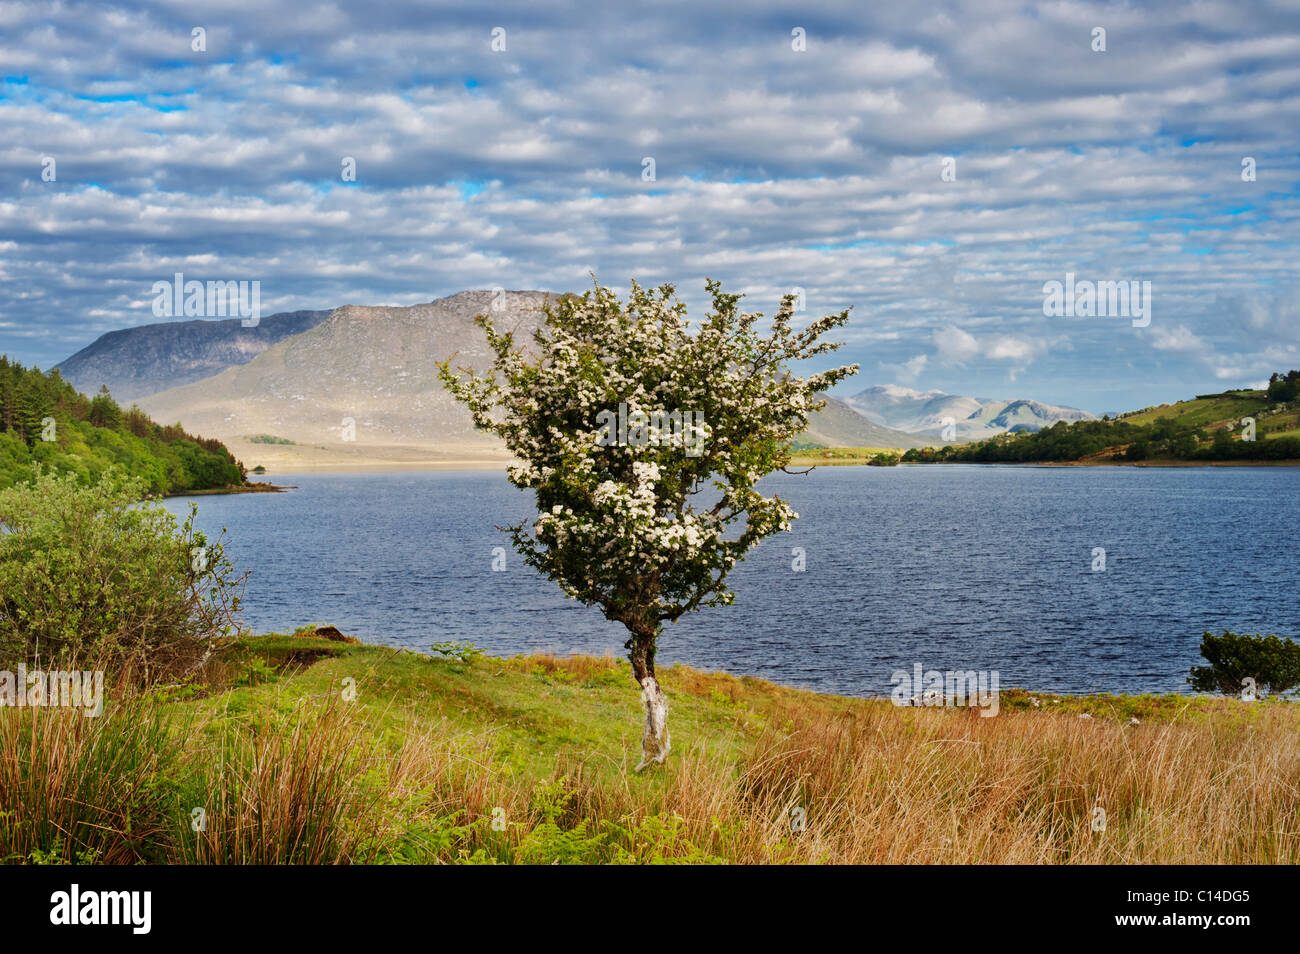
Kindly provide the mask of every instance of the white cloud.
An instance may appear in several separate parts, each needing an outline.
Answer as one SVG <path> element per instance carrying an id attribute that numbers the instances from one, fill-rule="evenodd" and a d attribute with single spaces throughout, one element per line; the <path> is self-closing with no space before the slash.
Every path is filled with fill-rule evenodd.
<path id="1" fill-rule="evenodd" d="M 1037 340 L 1008 335 L 989 335 L 978 337 L 958 327 L 950 325 L 933 333 L 932 338 L 941 360 L 951 363 L 963 363 L 976 358 L 982 358 L 992 361 L 1004 361 L 1019 365 L 1025 365 L 1045 350 L 1045 344 Z"/>
<path id="2" fill-rule="evenodd" d="M 924 354 L 919 354 L 899 364 L 881 364 L 882 368 L 893 373 L 896 380 L 909 384 L 915 381 L 928 365 L 928 356 Z"/>
<path id="3" fill-rule="evenodd" d="M 1169 329 L 1162 327 L 1156 327 L 1152 336 L 1152 347 L 1164 351 L 1198 353 L 1207 350 L 1207 345 L 1202 339 L 1181 324 Z"/>
<path id="4" fill-rule="evenodd" d="M 1013 3 L 935 3 L 828 10 L 809 25 L 807 52 L 792 52 L 788 29 L 763 16 L 738 21 L 724 2 L 625 10 L 582 2 L 550 12 L 523 0 L 493 5 L 509 36 L 507 53 L 492 54 L 484 21 L 469 7 L 341 2 L 306 20 L 289 0 L 267 0 L 226 9 L 201 56 L 164 8 L 71 1 L 50 9 L 20 3 L 0 7 L 0 56 L 23 81 L 0 86 L 0 252 L 1 350 L 45 366 L 67 356 L 67 342 L 154 319 L 144 306 L 151 283 L 201 256 L 212 275 L 261 278 L 266 301 L 281 309 L 330 307 L 344 302 L 421 301 L 469 287 L 580 287 L 590 267 L 607 283 L 674 281 L 697 312 L 705 274 L 751 293 L 750 306 L 770 312 L 782 291 L 800 285 L 819 314 L 856 305 L 839 355 L 899 376 L 1014 373 L 1058 403 L 1144 406 L 1156 387 L 1178 397 L 1212 365 L 1265 377 L 1300 339 L 1300 301 L 1294 276 L 1300 238 L 1292 185 L 1299 173 L 1296 114 L 1300 12 L 1259 4 L 1246 17 L 1225 0 L 1105 8 L 1113 51 L 1090 52 L 1093 7 L 1072 3 L 1033 10 Z M 1150 279 L 1160 300 L 1149 336 L 1097 321 L 1045 329 L 1040 287 L 1068 271 Z M 40 181 L 40 156 L 58 157 L 58 182 Z M 357 158 L 358 183 L 339 181 L 341 157 Z M 1239 179 L 1243 155 L 1258 160 L 1258 182 Z M 943 156 L 957 156 L 957 180 L 940 178 Z M 656 182 L 641 179 L 644 155 L 656 157 Z"/>
<path id="5" fill-rule="evenodd" d="M 980 353 L 980 346 L 973 335 L 955 326 L 950 325 L 933 333 L 932 340 L 942 361 L 958 363 L 971 359 Z"/>

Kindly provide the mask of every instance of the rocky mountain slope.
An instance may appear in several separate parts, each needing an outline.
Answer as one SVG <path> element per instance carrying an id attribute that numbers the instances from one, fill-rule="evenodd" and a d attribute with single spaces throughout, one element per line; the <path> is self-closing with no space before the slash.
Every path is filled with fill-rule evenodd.
<path id="1" fill-rule="evenodd" d="M 56 366 L 63 378 L 84 394 L 93 395 L 106 384 L 114 398 L 125 406 L 140 397 L 210 377 L 230 367 L 245 364 L 277 342 L 315 327 L 329 315 L 329 311 L 297 311 L 267 316 L 254 327 L 243 327 L 240 319 L 171 321 L 111 331 Z"/>
<path id="2" fill-rule="evenodd" d="M 542 320 L 541 307 L 550 293 L 539 291 L 511 291 L 497 297 L 490 291 L 467 291 L 428 303 L 405 307 L 343 306 L 308 330 L 274 344 L 248 361 L 208 378 L 139 399 L 140 407 L 159 420 L 183 422 L 192 431 L 220 438 L 249 466 L 261 463 L 271 468 L 293 466 L 482 464 L 506 459 L 498 441 L 474 429 L 467 411 L 446 393 L 437 379 L 436 364 L 455 354 L 458 364 L 485 371 L 491 364 L 485 338 L 472 319 L 481 312 L 491 314 L 498 327 L 513 330 L 521 343 Z M 939 443 L 873 424 L 841 401 L 834 400 L 811 421 L 803 442 L 825 445 L 909 448 Z"/>
<path id="3" fill-rule="evenodd" d="M 445 392 L 438 380 L 436 364 L 455 354 L 458 362 L 483 371 L 491 365 L 487 344 L 473 317 L 489 312 L 497 324 L 523 337 L 541 322 L 540 308 L 549 295 L 540 291 L 511 291 L 495 299 L 491 291 L 466 291 L 434 302 L 404 307 L 342 306 L 312 329 L 274 345 L 242 366 L 230 368 L 209 379 L 149 396 L 138 403 L 162 419 L 189 421 L 200 434 L 226 434 L 247 463 L 391 462 L 409 464 L 504 459 L 504 452 L 494 439 L 475 430 L 467 412 Z"/>
<path id="4" fill-rule="evenodd" d="M 868 419 L 846 403 L 833 397 L 826 397 L 827 405 L 810 419 L 808 427 L 801 437 L 801 444 L 814 444 L 830 447 L 871 447 L 905 449 L 943 444 L 937 437 L 929 439 L 880 425 Z"/>

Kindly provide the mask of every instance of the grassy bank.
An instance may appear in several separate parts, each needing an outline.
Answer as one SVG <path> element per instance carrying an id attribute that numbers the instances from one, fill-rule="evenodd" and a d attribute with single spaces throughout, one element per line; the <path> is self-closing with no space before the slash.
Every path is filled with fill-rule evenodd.
<path id="1" fill-rule="evenodd" d="M 298 488 L 291 485 L 276 485 L 269 482 L 259 482 L 251 481 L 243 485 L 220 488 L 187 491 L 165 494 L 164 497 L 183 497 L 221 495 L 253 493 L 279 493 Z"/>
<path id="2" fill-rule="evenodd" d="M 445 659 L 300 635 L 250 638 L 213 670 L 210 685 L 110 702 L 99 720 L 68 710 L 0 710 L 0 855 L 11 861 L 383 862 L 705 862 L 1294 863 L 1300 860 L 1300 707 L 1185 696 L 1059 698 L 1004 690 L 998 717 L 980 718 L 969 710 L 896 708 L 886 700 L 846 699 L 674 666 L 660 673 L 670 698 L 673 750 L 665 766 L 635 775 L 640 730 L 637 692 L 624 662 L 608 658 Z"/>
<path id="3" fill-rule="evenodd" d="M 883 464 L 896 463 L 898 458 L 902 453 L 902 449 L 869 447 L 806 447 L 792 451 L 791 466 L 819 466 Z"/>

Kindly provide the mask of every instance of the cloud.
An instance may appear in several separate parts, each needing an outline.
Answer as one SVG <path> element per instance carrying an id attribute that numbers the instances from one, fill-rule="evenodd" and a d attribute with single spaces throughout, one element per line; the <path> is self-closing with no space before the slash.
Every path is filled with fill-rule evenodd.
<path id="1" fill-rule="evenodd" d="M 1152 336 L 1152 347 L 1164 351 L 1196 353 L 1204 352 L 1207 348 L 1206 342 L 1182 325 L 1178 325 L 1172 328 L 1157 327 Z"/>
<path id="2" fill-rule="evenodd" d="M 924 354 L 918 354 L 907 360 L 898 364 L 891 365 L 882 363 L 882 368 L 893 373 L 894 378 L 899 382 L 910 383 L 914 382 L 923 371 L 928 363 L 928 356 Z"/>
<path id="3" fill-rule="evenodd" d="M 1196 391 L 1195 378 L 1220 365 L 1263 377 L 1300 339 L 1294 272 L 1299 248 L 1300 10 L 1230 3 L 1026 7 L 1008 2 L 921 3 L 899 8 L 831 5 L 792 12 L 765 1 L 745 19 L 722 2 L 671 2 L 620 10 L 593 2 L 550 8 L 509 0 L 481 9 L 409 2 L 331 4 L 307 18 L 287 0 L 218 7 L 126 2 L 109 6 L 75 0 L 50 7 L 20 3 L 0 7 L 0 125 L 0 350 L 47 367 L 110 329 L 150 322 L 149 288 L 178 269 L 202 278 L 261 279 L 265 309 L 325 308 L 348 302 L 409 304 L 472 287 L 579 289 L 592 269 L 608 284 L 674 281 L 697 313 L 706 275 L 748 294 L 747 305 L 770 312 L 789 288 L 804 287 L 810 313 L 856 307 L 837 356 L 936 386 L 979 393 L 982 375 L 1018 373 L 1026 395 L 1092 409 L 1147 405 Z M 1158 300 L 1150 334 L 1100 322 L 1052 326 L 1041 315 L 1041 285 L 1066 273 L 1152 281 Z M 206 23 L 207 52 L 191 50 L 191 20 Z M 1091 28 L 1108 27 L 1109 51 L 1091 51 Z M 357 160 L 357 182 L 339 179 L 344 156 Z M 1241 180 L 1242 157 L 1256 159 L 1256 181 Z M 807 50 L 791 48 L 792 27 L 806 28 Z M 506 28 L 506 50 L 491 49 L 492 27 Z M 57 160 L 57 180 L 42 180 L 43 158 Z M 955 180 L 941 177 L 943 157 L 955 157 Z M 655 159 L 655 179 L 643 179 L 643 158 Z"/>
<path id="4" fill-rule="evenodd" d="M 1042 341 L 1008 335 L 989 335 L 978 337 L 955 326 L 950 325 L 933 333 L 932 339 L 941 360 L 950 363 L 963 363 L 977 358 L 1023 365 L 1031 361 L 1045 350 L 1046 346 Z"/>
<path id="5" fill-rule="evenodd" d="M 935 331 L 932 339 L 941 360 L 950 363 L 961 363 L 981 354 L 980 344 L 973 335 L 955 326 L 950 325 L 942 329 Z"/>

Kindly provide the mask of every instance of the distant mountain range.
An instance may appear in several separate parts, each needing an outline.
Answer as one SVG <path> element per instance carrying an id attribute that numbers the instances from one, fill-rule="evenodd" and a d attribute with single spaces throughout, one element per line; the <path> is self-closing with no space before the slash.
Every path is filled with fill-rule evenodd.
<path id="1" fill-rule="evenodd" d="M 955 429 L 955 440 L 959 442 L 975 441 L 1010 431 L 1036 431 L 1060 421 L 1092 420 L 1095 415 L 1073 408 L 1050 405 L 1027 399 L 1001 400 L 953 395 L 939 390 L 919 391 L 895 385 L 869 387 L 844 401 L 848 405 L 874 423 L 913 435 L 937 438 L 942 435 L 946 419 L 950 419 Z"/>
<path id="2" fill-rule="evenodd" d="M 833 447 L 865 447 L 907 449 L 938 445 L 944 443 L 937 438 L 927 439 L 873 422 L 843 401 L 832 397 L 826 397 L 826 407 L 810 417 L 808 426 L 801 436 L 802 443 Z"/>
<path id="3" fill-rule="evenodd" d="M 405 307 L 344 306 L 329 312 L 296 312 L 269 316 L 254 328 L 243 328 L 239 320 L 161 323 L 109 333 L 58 366 L 67 381 L 91 395 L 105 384 L 121 403 L 136 403 L 157 420 L 183 423 L 188 430 L 222 440 L 248 466 L 371 464 L 488 463 L 506 459 L 497 440 L 475 429 L 466 410 L 450 398 L 437 379 L 436 364 L 451 356 L 480 371 L 490 368 L 491 355 L 473 317 L 485 312 L 523 343 L 542 320 L 541 307 L 551 293 L 513 290 L 497 297 L 490 291 L 466 291 L 436 301 Z M 826 408 L 814 415 L 800 440 L 805 444 L 908 449 L 941 443 L 869 420 L 844 402 L 830 397 Z"/>
<path id="4" fill-rule="evenodd" d="M 330 311 L 297 311 L 267 316 L 255 326 L 243 328 L 241 319 L 170 321 L 109 332 L 56 366 L 63 378 L 84 394 L 93 395 L 106 385 L 115 399 L 125 405 L 134 399 L 210 377 L 232 366 L 244 364 L 279 341 L 315 327 L 329 315 Z"/>

